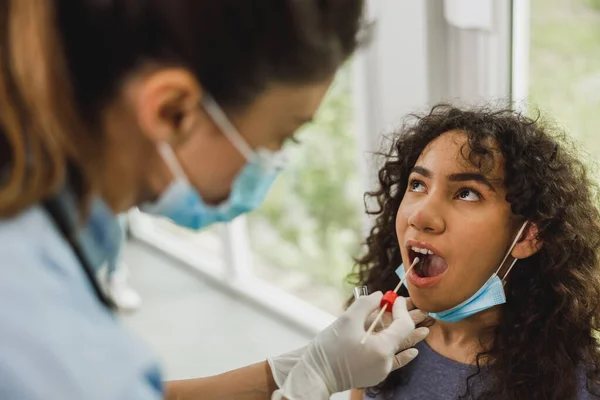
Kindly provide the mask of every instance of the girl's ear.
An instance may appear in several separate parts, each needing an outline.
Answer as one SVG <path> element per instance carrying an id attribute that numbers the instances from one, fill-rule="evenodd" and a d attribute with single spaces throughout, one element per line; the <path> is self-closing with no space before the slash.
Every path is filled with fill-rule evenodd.
<path id="1" fill-rule="evenodd" d="M 541 249 L 543 245 L 543 241 L 538 238 L 539 229 L 536 223 L 529 223 L 527 227 L 524 231 L 521 237 L 511 252 L 511 256 L 518 259 L 524 259 L 529 257 L 536 253 Z"/>

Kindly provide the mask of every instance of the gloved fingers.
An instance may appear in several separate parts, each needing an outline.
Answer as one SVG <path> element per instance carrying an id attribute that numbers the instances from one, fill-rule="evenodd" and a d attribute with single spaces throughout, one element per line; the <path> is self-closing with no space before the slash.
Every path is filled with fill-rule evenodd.
<path id="1" fill-rule="evenodd" d="M 368 315 L 365 321 L 364 326 L 365 330 L 367 330 L 375 319 L 378 312 L 379 311 L 375 310 Z"/>
<path id="2" fill-rule="evenodd" d="M 353 321 L 355 321 L 364 327 L 366 321 L 370 313 L 379 308 L 380 303 L 383 296 L 383 294 L 380 290 L 367 296 L 362 296 L 351 305 L 343 316 L 345 316 Z"/>
<path id="3" fill-rule="evenodd" d="M 408 297 L 404 299 L 406 299 L 406 306 L 408 311 L 410 311 L 416 308 L 411 298 L 409 297 Z"/>
<path id="4" fill-rule="evenodd" d="M 416 326 L 417 325 L 421 323 L 428 317 L 428 313 L 426 313 L 418 309 L 414 309 L 408 312 Z"/>
<path id="5" fill-rule="evenodd" d="M 428 313 L 427 313 L 416 308 L 411 298 L 407 297 L 406 299 L 405 297 L 406 303 L 406 307 L 414 322 L 416 326 L 417 325 L 421 323 L 428 317 Z"/>
<path id="6" fill-rule="evenodd" d="M 385 312 L 377 325 L 374 330 L 374 332 L 378 332 L 387 327 L 391 324 L 393 320 L 393 316 L 391 312 Z M 418 309 L 414 309 L 408 312 L 415 325 L 422 323 L 427 317 L 428 319 L 428 314 Z M 365 330 L 367 330 L 378 314 L 380 310 L 375 310 L 369 314 L 365 322 Z"/>
<path id="7" fill-rule="evenodd" d="M 374 332 L 378 332 L 387 327 L 392 323 L 393 317 L 391 312 L 385 312 L 382 316 L 378 324 L 374 327 Z M 365 321 L 364 328 L 365 326 L 365 332 L 369 328 L 371 324 L 379 313 L 379 308 L 370 313 Z"/>
<path id="8" fill-rule="evenodd" d="M 405 318 L 405 316 L 409 316 L 407 306 L 407 299 L 403 297 L 398 297 L 395 301 L 392 309 L 393 319 L 395 320 L 398 318 Z"/>
<path id="9" fill-rule="evenodd" d="M 421 327 L 416 329 L 409 333 L 407 337 L 400 344 L 395 353 L 399 353 L 403 351 L 413 347 L 420 342 L 426 338 L 429 334 L 429 329 L 425 327 Z"/>
<path id="10" fill-rule="evenodd" d="M 382 335 L 390 339 L 394 349 L 399 349 L 402 344 L 409 335 L 415 328 L 415 325 L 409 313 L 406 309 L 406 303 L 404 298 L 400 297 L 396 299 L 393 308 L 393 315 L 394 319 L 390 326 L 377 334 Z"/>
<path id="11" fill-rule="evenodd" d="M 418 350 L 413 347 L 418 343 L 425 339 L 429 333 L 429 329 L 425 327 L 421 327 L 416 329 L 410 333 L 400 346 L 398 351 L 394 358 L 393 362 L 392 371 L 404 366 L 414 359 L 418 354 Z"/>
<path id="12" fill-rule="evenodd" d="M 418 354 L 418 349 L 410 348 L 399 353 L 393 358 L 392 371 L 396 370 L 403 367 L 416 358 Z"/>

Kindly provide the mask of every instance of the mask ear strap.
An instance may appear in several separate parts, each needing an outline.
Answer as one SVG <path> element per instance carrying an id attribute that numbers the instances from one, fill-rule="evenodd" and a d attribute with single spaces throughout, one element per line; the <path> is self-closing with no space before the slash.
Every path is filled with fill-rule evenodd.
<path id="1" fill-rule="evenodd" d="M 252 160 L 255 156 L 255 152 L 248 144 L 235 127 L 230 121 L 221 108 L 211 96 L 206 93 L 203 98 L 202 105 L 217 126 L 228 139 L 245 158 L 248 161 Z"/>
<path id="2" fill-rule="evenodd" d="M 163 159 L 171 171 L 172 174 L 177 178 L 185 180 L 186 182 L 188 181 L 187 176 L 184 171 L 171 146 L 167 142 L 163 142 L 158 145 L 158 149 Z"/>
<path id="3" fill-rule="evenodd" d="M 519 231 L 510 247 L 495 273 L 497 275 L 508 258 L 515 246 L 517 244 L 529 222 L 530 221 L 525 221 L 525 222 Z M 507 272 L 502 279 L 504 281 L 513 267 L 517 261 L 517 259 L 515 259 L 512 263 Z"/>
<path id="4" fill-rule="evenodd" d="M 507 283 L 505 281 L 512 269 L 518 260 L 518 259 L 515 258 L 511 264 L 509 268 L 502 279 L 503 284 Z"/>

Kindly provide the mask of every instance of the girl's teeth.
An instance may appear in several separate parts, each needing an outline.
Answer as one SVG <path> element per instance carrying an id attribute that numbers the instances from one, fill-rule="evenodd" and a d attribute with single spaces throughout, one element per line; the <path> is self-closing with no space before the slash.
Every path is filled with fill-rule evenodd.
<path id="1" fill-rule="evenodd" d="M 416 247 L 412 247 L 412 250 L 415 252 L 426 255 L 431 255 L 435 254 L 430 250 L 426 249 L 421 249 Z"/>

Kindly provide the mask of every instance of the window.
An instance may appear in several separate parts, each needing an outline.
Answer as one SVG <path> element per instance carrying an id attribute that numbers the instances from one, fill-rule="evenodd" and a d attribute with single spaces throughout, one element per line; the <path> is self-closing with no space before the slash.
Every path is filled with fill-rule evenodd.
<path id="1" fill-rule="evenodd" d="M 146 241 L 186 262 L 195 265 L 199 264 L 212 275 L 219 276 L 225 274 L 225 250 L 222 239 L 225 233 L 223 225 L 216 225 L 204 230 L 196 232 L 178 226 L 163 218 L 154 217 L 135 210 L 129 213 L 131 231 L 136 238 Z"/>
<path id="2" fill-rule="evenodd" d="M 348 290 L 343 283 L 353 264 L 352 256 L 356 255 L 362 238 L 361 226 L 362 216 L 362 187 L 358 170 L 359 155 L 356 146 L 351 90 L 351 64 L 339 72 L 317 115 L 315 122 L 305 127 L 299 136 L 302 143 L 291 152 L 291 164 L 276 182 L 263 206 L 256 212 L 248 215 L 248 228 L 251 247 L 254 255 L 253 274 L 333 314 L 340 312 Z"/>
<path id="3" fill-rule="evenodd" d="M 536 107 L 559 123 L 584 146 L 596 159 L 600 154 L 600 136 L 598 132 L 600 121 L 600 0 L 531 0 L 530 26 L 529 91 L 530 113 Z"/>

